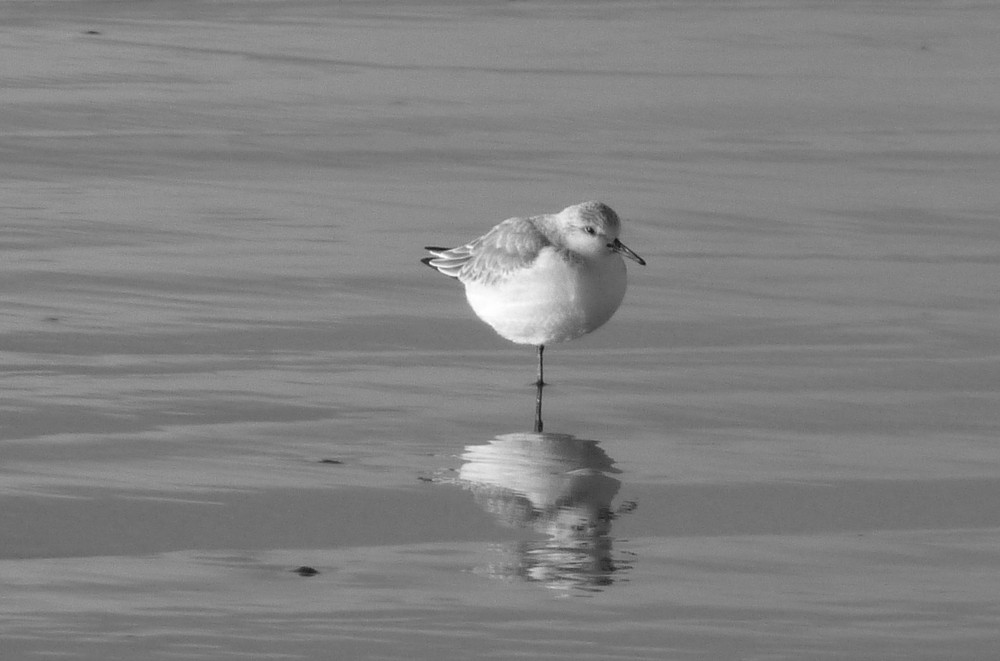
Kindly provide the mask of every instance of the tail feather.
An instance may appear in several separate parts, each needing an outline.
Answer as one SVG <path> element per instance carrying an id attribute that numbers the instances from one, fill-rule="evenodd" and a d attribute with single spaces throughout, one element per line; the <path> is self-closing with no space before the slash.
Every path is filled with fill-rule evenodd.
<path id="1" fill-rule="evenodd" d="M 450 277 L 457 279 L 457 269 L 452 268 L 451 261 L 448 257 L 442 255 L 452 249 L 448 249 L 450 248 L 429 246 L 424 249 L 432 253 L 432 257 L 426 257 L 420 260 L 421 263 L 442 273 Z"/>

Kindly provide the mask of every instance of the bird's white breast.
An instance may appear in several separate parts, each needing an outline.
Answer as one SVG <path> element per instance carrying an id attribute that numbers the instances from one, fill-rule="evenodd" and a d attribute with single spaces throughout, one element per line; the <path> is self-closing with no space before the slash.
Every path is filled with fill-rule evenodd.
<path id="1" fill-rule="evenodd" d="M 541 345 L 574 339 L 592 331 L 604 324 L 619 307 L 626 289 L 626 268 L 620 256 L 612 253 L 586 259 L 566 256 L 552 247 L 542 249 L 531 265 L 515 272 L 502 282 L 489 284 L 466 282 L 466 296 L 475 313 L 505 338 L 516 343 Z"/>

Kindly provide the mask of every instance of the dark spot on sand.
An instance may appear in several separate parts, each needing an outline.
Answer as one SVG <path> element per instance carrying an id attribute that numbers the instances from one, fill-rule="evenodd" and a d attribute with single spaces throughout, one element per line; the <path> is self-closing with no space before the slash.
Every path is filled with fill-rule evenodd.
<path id="1" fill-rule="evenodd" d="M 291 571 L 303 577 L 310 577 L 318 575 L 320 572 L 313 567 L 305 566 L 301 566 Z"/>
<path id="2" fill-rule="evenodd" d="M 101 35 L 101 32 L 96 30 L 87 30 L 83 32 L 83 34 L 88 35 Z"/>
<path id="3" fill-rule="evenodd" d="M 344 462 L 340 460 L 325 458 L 327 459 L 322 459 L 317 463 L 326 464 L 342 465 Z"/>
<path id="4" fill-rule="evenodd" d="M 628 501 L 623 501 L 617 510 L 615 514 L 625 514 L 633 512 L 638 508 L 638 502 L 634 500 L 626 500 Z"/>

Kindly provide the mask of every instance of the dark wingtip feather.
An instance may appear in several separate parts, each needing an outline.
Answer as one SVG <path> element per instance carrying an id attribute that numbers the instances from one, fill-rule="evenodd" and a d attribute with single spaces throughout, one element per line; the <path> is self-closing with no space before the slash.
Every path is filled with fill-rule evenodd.
<path id="1" fill-rule="evenodd" d="M 421 263 L 429 267 L 442 274 L 454 279 L 458 279 L 457 276 L 451 275 L 443 271 L 436 266 L 432 262 L 435 260 L 440 258 L 432 256 L 433 257 L 426 257 L 420 260 Z M 441 248 L 429 248 L 435 250 L 448 250 Z"/>

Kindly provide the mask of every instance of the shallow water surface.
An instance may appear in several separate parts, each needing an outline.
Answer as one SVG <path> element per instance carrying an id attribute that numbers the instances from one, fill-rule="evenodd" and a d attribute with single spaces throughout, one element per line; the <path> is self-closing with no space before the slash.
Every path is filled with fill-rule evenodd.
<path id="1" fill-rule="evenodd" d="M 449 659 L 990 659 L 1000 641 L 1000 491 L 999 188 L 997 8 L 961 3 L 573 3 L 94 2 L 6 3 L 2 42 L 0 359 L 5 390 L 0 411 L 0 650 L 4 659 L 266 658 Z M 457 285 L 419 264 L 423 246 L 466 242 L 506 217 L 554 210 L 589 198 L 605 200 L 625 219 L 624 241 L 649 261 L 645 269 L 629 262 L 630 290 L 615 318 L 591 336 L 546 350 L 545 433 L 534 433 L 534 352 L 505 342 L 472 316 Z"/>

